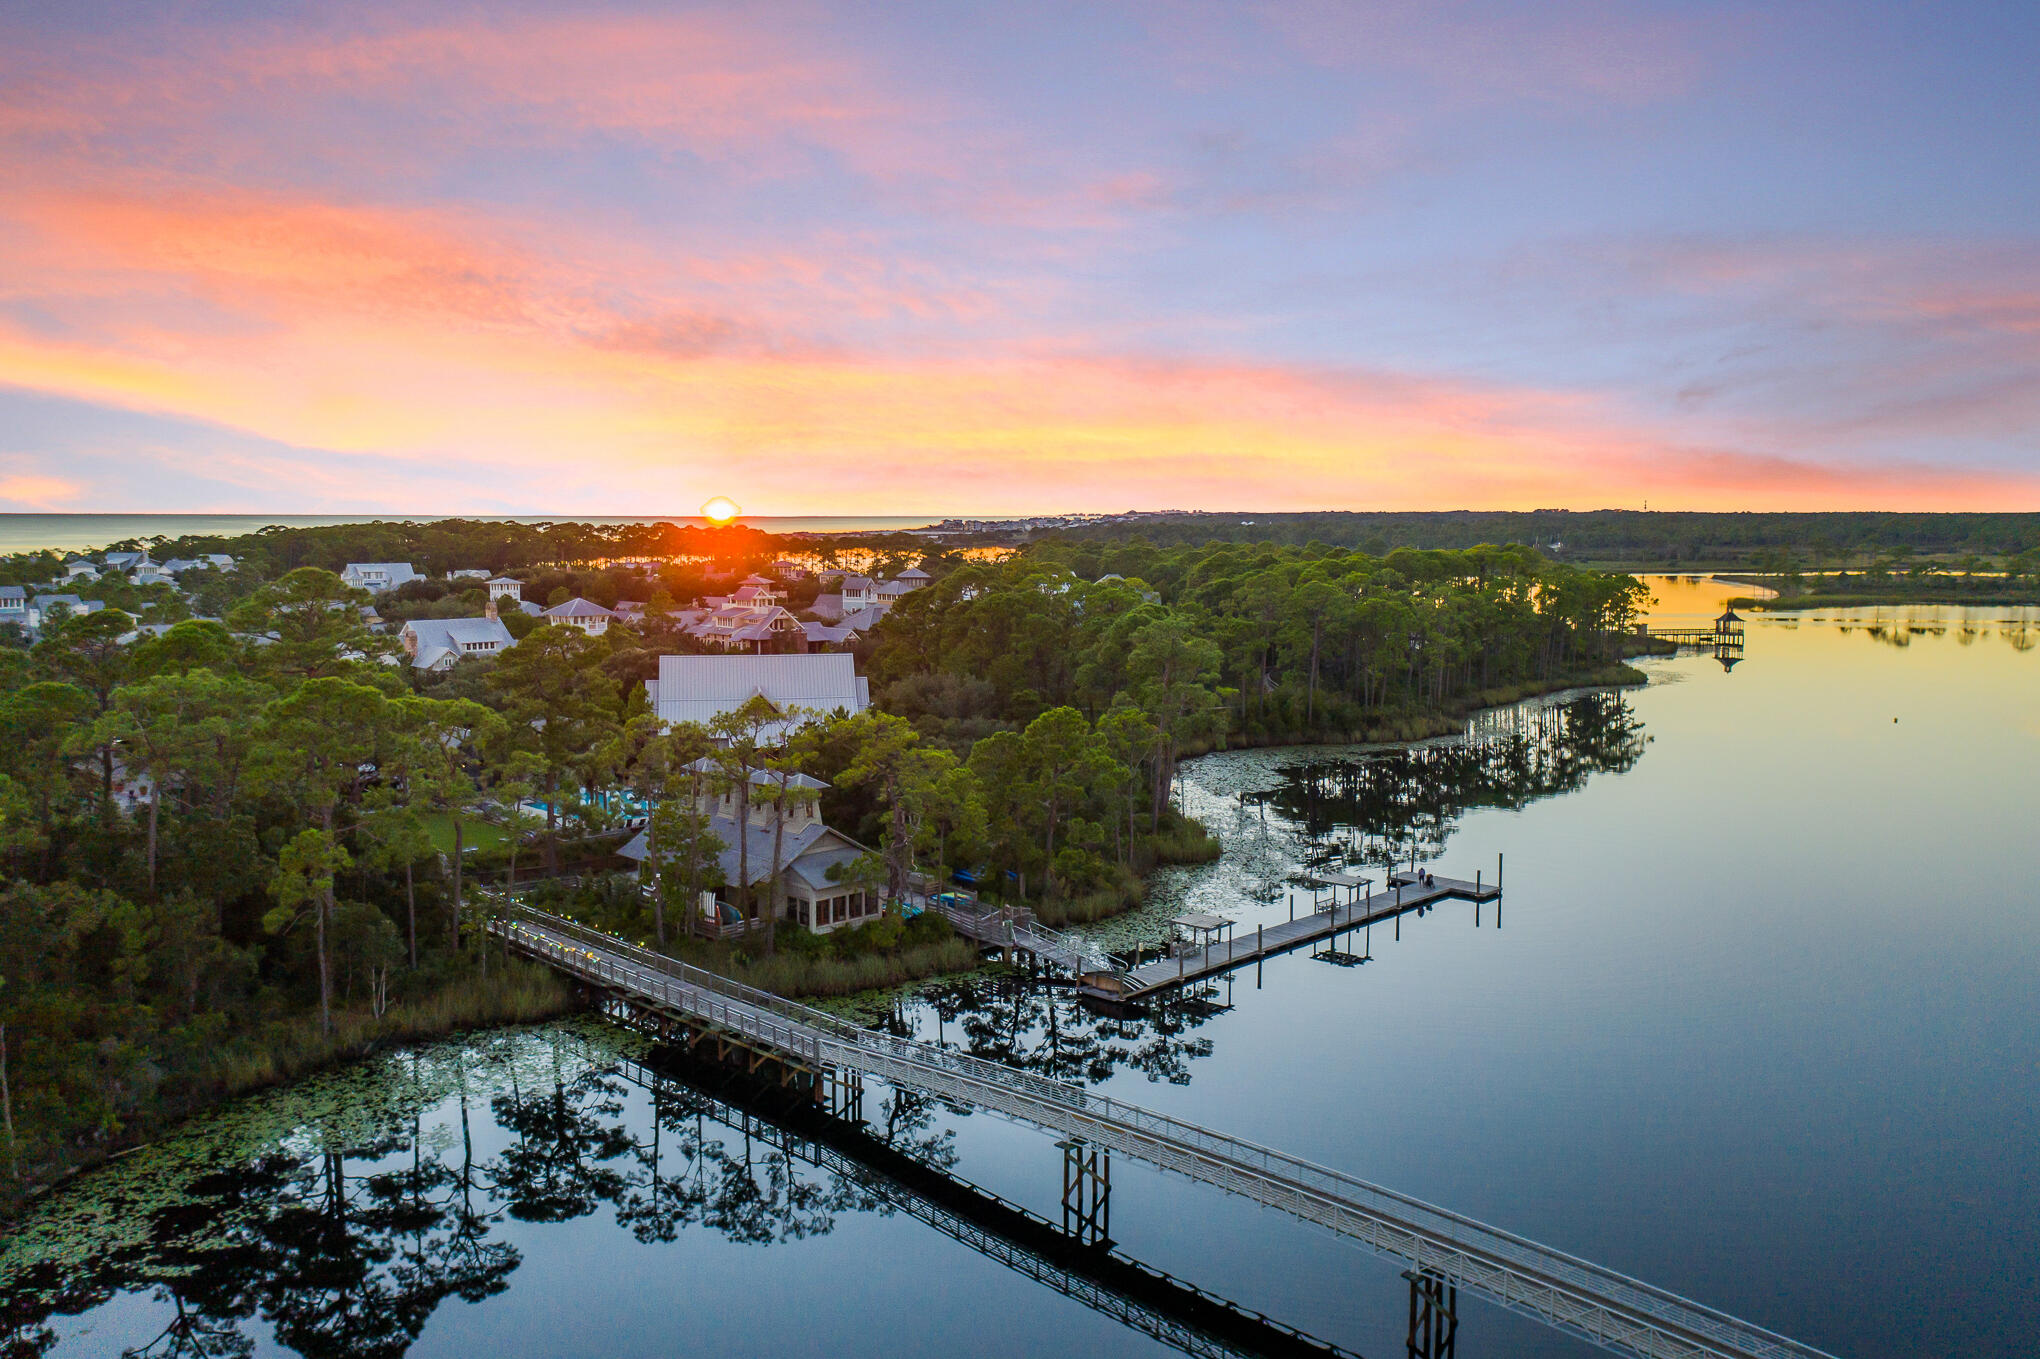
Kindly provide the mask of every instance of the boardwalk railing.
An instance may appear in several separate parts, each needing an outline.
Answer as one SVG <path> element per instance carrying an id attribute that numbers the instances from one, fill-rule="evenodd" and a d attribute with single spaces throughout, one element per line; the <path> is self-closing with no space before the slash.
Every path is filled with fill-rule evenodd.
<path id="1" fill-rule="evenodd" d="M 1065 1083 L 920 1042 L 863 1029 L 842 1019 L 616 940 L 572 922 L 513 905 L 510 917 L 491 925 L 509 944 L 574 974 L 671 1007 L 820 1066 L 850 1069 L 1090 1141 L 1313 1222 L 1514 1310 L 1612 1350 L 1657 1359 L 1833 1359 L 1817 1350 L 1669 1292 L 1470 1218 L 1281 1152 Z"/>
<path id="2" fill-rule="evenodd" d="M 961 934 L 983 943 L 1020 950 L 1075 973 L 1112 971 L 1114 967 L 1104 951 L 1079 935 L 1057 931 L 1041 924 L 1030 912 L 1007 908 L 993 908 L 981 911 L 931 898 L 929 904 Z"/>

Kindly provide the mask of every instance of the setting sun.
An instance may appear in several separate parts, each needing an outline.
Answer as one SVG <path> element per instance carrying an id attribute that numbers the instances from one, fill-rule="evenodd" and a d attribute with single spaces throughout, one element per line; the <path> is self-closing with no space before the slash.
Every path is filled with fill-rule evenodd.
<path id="1" fill-rule="evenodd" d="M 726 496 L 717 496 L 706 502 L 701 508 L 701 515 L 712 523 L 719 525 L 727 524 L 736 518 L 741 512 L 740 506 Z"/>

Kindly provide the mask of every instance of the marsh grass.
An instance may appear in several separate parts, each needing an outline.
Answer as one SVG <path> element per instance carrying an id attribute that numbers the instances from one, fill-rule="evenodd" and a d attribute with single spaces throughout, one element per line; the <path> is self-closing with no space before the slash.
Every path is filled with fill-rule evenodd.
<path id="1" fill-rule="evenodd" d="M 219 1099 L 286 1081 L 340 1061 L 353 1060 L 387 1046 L 472 1028 L 532 1022 L 558 1016 L 579 1006 L 571 988 L 549 969 L 513 960 L 506 966 L 496 966 L 487 979 L 470 975 L 459 986 L 447 986 L 397 1004 L 379 1017 L 356 1010 L 335 1014 L 333 1034 L 320 1034 L 315 1017 L 305 1016 L 269 1025 L 258 1032 L 222 1043 L 215 1065 L 195 1073 L 187 1085 L 202 1100 Z"/>
<path id="2" fill-rule="evenodd" d="M 972 941 L 953 936 L 935 942 L 906 947 L 894 952 L 871 952 L 846 957 L 780 952 L 748 960 L 739 955 L 727 967 L 716 969 L 743 983 L 789 997 L 840 997 L 939 975 L 971 971 L 980 964 L 979 950 Z"/>
<path id="3" fill-rule="evenodd" d="M 345 1007 L 335 1013 L 332 1034 L 322 1034 L 313 1014 L 270 1020 L 247 1031 L 220 1033 L 213 1041 L 161 1054 L 158 1085 L 117 1125 L 98 1129 L 88 1136 L 68 1136 L 47 1151 L 20 1181 L 0 1175 L 0 1219 L 10 1215 L 24 1201 L 82 1170 L 153 1139 L 190 1116 L 233 1097 L 279 1085 L 318 1071 L 358 1060 L 390 1046 L 475 1028 L 535 1022 L 569 1013 L 581 1005 L 571 988 L 549 969 L 516 960 L 492 964 L 488 978 L 465 970 L 432 978 L 429 989 L 394 1004 L 381 1016 Z"/>

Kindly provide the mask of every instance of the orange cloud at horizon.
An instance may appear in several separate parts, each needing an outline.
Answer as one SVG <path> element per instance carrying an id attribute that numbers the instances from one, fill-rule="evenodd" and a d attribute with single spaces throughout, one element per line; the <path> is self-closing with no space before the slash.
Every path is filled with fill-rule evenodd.
<path id="1" fill-rule="evenodd" d="M 494 502 L 586 513 L 729 491 L 761 513 L 1023 512 L 1074 508 L 1575 507 L 1950 508 L 2040 504 L 2040 469 L 1936 464 L 1834 439 L 1839 422 L 1681 417 L 1593 387 L 1227 351 L 1233 316 L 1171 332 L 1171 319 L 1088 312 L 1082 242 L 1138 213 L 1166 211 L 1176 179 L 1146 166 L 1023 155 L 916 83 L 887 85 L 866 62 L 731 16 L 373 27 L 336 37 L 238 29 L 202 57 L 133 55 L 113 69 L 19 81 L 0 101 L 0 146 L 18 172 L 0 188 L 0 385 L 188 421 L 284 446 L 206 462 L 236 493 L 360 498 L 359 480 L 320 452 L 376 458 L 398 509 L 413 487 L 469 481 Z M 886 210 L 853 227 L 824 206 L 776 238 L 647 213 L 654 225 L 561 196 L 533 207 L 416 189 L 453 170 L 484 127 L 521 153 L 590 133 L 713 164 L 746 187 L 852 174 L 875 186 Z M 2034 294 L 1954 275 L 1910 292 L 1885 284 L 1872 254 L 1846 262 L 1693 250 L 1661 269 L 1665 287 L 1804 292 L 1856 319 L 1920 318 L 2031 342 Z M 1536 43 L 1536 102 L 1656 99 L 1697 79 L 1676 31 L 1632 34 L 1632 69 L 1611 73 L 1551 32 Z M 299 144 L 254 114 L 317 129 L 325 100 L 434 111 L 411 139 L 312 138 L 329 181 L 299 171 Z M 0 499 L 64 503 L 131 492 L 45 464 L 12 468 Z M 1884 430 L 2016 419 L 2023 406 L 1877 411 Z M 1455 68 L 1413 10 L 1399 21 L 1400 63 Z M 1374 49 L 1325 46 L 1334 5 L 1290 35 L 1346 63 Z M 1514 46 L 1471 53 L 1485 67 L 1514 67 Z"/>

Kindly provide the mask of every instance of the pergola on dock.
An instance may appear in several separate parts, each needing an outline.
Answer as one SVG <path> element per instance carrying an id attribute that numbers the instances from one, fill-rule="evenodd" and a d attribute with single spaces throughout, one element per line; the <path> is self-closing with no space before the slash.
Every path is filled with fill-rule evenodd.
<path id="1" fill-rule="evenodd" d="M 1175 918 L 1171 926 L 1190 934 L 1190 940 L 1173 942 L 1168 956 L 1125 971 L 1094 971 L 1082 975 L 1078 993 L 1100 1000 L 1127 1003 L 1226 972 L 1251 963 L 1449 899 L 1480 904 L 1499 901 L 1502 893 L 1499 868 L 1495 882 L 1432 877 L 1422 883 L 1414 872 L 1393 872 L 1380 892 L 1373 891 L 1369 879 L 1338 872 L 1318 872 L 1306 876 L 1303 884 L 1311 889 L 1311 911 L 1271 925 L 1257 924 L 1251 934 L 1235 933 L 1237 921 L 1197 912 Z"/>

